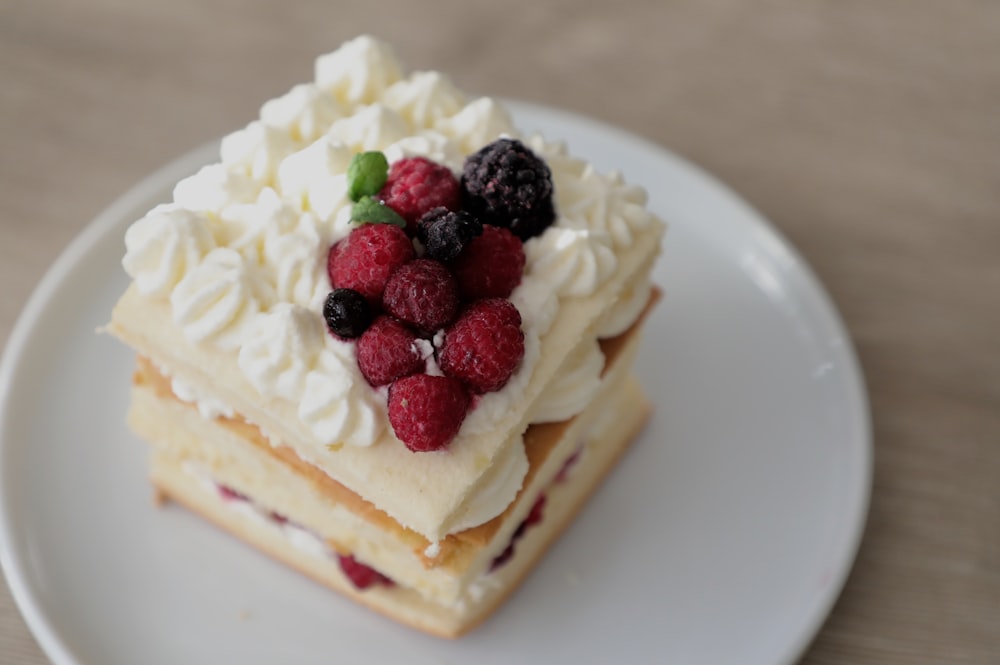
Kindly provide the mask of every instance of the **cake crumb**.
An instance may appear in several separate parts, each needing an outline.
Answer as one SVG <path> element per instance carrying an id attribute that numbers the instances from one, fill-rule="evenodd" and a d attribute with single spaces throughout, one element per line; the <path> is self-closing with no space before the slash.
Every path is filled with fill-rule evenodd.
<path id="1" fill-rule="evenodd" d="M 240 621 L 245 621 L 249 620 L 252 616 L 251 612 L 245 609 L 240 611 L 238 617 Z"/>

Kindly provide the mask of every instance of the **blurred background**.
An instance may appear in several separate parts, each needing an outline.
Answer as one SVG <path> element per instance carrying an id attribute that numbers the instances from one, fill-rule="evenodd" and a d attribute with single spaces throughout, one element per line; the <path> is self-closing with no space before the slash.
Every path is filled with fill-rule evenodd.
<path id="1" fill-rule="evenodd" d="M 986 0 L 824 0 L 550 1 L 515 0 L 477 5 L 458 1 L 341 3 L 214 0 L 0 0 L 0 341 L 5 341 L 31 289 L 60 251 L 103 207 L 145 175 L 177 156 L 254 119 L 262 102 L 311 77 L 314 57 L 363 32 L 387 39 L 410 68 L 445 70 L 461 89 L 560 107 L 617 125 L 679 153 L 719 177 L 771 220 L 802 252 L 836 301 L 858 348 L 873 406 L 876 472 L 871 514 L 857 564 L 838 605 L 801 662 L 811 665 L 873 663 L 1000 663 L 1000 4 Z M 4 588 L 0 587 L 0 663 L 45 663 Z"/>

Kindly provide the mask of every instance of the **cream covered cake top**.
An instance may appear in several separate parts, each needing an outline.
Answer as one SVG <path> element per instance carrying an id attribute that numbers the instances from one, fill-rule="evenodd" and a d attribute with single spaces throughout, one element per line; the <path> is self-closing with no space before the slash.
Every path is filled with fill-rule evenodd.
<path id="1" fill-rule="evenodd" d="M 405 73 L 389 47 L 371 37 L 361 37 L 316 60 L 315 80 L 263 105 L 259 119 L 222 140 L 220 161 L 177 183 L 172 202 L 158 206 L 127 229 L 123 265 L 134 282 L 135 296 L 162 309 L 191 352 L 226 357 L 231 374 L 213 377 L 238 392 L 252 390 L 282 418 L 283 426 L 254 423 L 406 525 L 431 538 L 487 521 L 504 510 L 519 489 L 528 466 L 515 427 L 548 383 L 536 420 L 563 418 L 582 408 L 602 365 L 591 346 L 582 346 L 567 365 L 567 374 L 553 383 L 554 367 L 538 371 L 551 346 L 560 361 L 623 293 L 623 283 L 656 253 L 663 224 L 647 211 L 645 192 L 568 155 L 562 146 L 519 134 L 505 108 L 490 98 L 468 99 L 440 72 Z M 509 299 L 519 314 L 522 349 L 512 373 L 500 387 L 484 391 L 466 387 L 467 410 L 448 446 L 434 453 L 413 453 L 403 448 L 388 415 L 392 388 L 371 385 L 359 365 L 359 340 L 332 335 L 323 314 L 333 285 L 331 250 L 358 229 L 357 173 L 351 167 L 361 153 L 381 152 L 390 166 L 422 156 L 461 178 L 467 158 L 501 137 L 520 140 L 551 171 L 553 221 L 540 232 L 523 234 L 523 272 Z M 440 378 L 443 338 L 455 323 L 417 332 L 411 352 L 420 355 L 421 373 Z M 637 297 L 623 298 L 611 327 L 622 330 L 638 314 Z M 392 483 L 387 478 L 429 473 L 429 481 Z M 404 494 L 418 485 L 423 499 L 408 507 Z M 424 252 L 423 235 L 414 244 L 415 257 Z M 252 420 L 254 410 L 231 404 Z M 473 306 L 464 300 L 458 306 L 463 313 Z M 170 361 L 154 357 L 170 373 Z M 561 318 L 574 319 L 561 327 L 554 325 Z"/>

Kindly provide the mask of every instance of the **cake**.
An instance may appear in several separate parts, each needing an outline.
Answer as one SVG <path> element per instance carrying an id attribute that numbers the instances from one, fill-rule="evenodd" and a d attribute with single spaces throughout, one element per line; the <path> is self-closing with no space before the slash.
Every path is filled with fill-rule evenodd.
<path id="1" fill-rule="evenodd" d="M 219 160 L 176 184 L 172 201 L 156 206 L 126 231 L 123 264 L 132 281 L 113 310 L 107 330 L 137 352 L 127 421 L 133 431 L 152 446 L 150 476 L 159 496 L 187 507 L 278 559 L 381 614 L 431 634 L 454 638 L 479 624 L 516 588 L 639 433 L 652 410 L 632 372 L 646 314 L 659 296 L 649 277 L 665 226 L 648 210 L 644 191 L 571 155 L 562 144 L 519 132 L 503 105 L 490 98 L 468 99 L 440 72 L 405 72 L 387 45 L 364 35 L 317 59 L 314 79 L 263 105 L 259 119 L 223 139 Z"/>

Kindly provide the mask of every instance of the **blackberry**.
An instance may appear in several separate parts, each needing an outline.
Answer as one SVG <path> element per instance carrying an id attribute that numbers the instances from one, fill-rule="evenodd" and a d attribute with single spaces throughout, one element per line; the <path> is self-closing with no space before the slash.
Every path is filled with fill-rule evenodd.
<path id="1" fill-rule="evenodd" d="M 323 310 L 324 317 L 331 332 L 342 338 L 349 339 L 358 337 L 368 328 L 372 320 L 372 312 L 367 300 L 360 292 L 347 288 L 335 288 L 328 296 L 325 302 Z"/>
<path id="2" fill-rule="evenodd" d="M 425 214 L 419 221 L 417 229 L 417 236 L 424 245 L 427 257 L 443 262 L 455 259 L 471 241 L 482 234 L 483 226 L 476 218 L 464 211 L 453 212 L 443 207 L 437 207 Z"/>
<path id="3" fill-rule="evenodd" d="M 514 139 L 499 139 L 466 158 L 461 182 L 464 207 L 486 223 L 508 228 L 523 241 L 540 234 L 556 219 L 552 198 L 553 188 L 551 172 L 545 163 L 521 142 Z"/>

